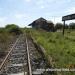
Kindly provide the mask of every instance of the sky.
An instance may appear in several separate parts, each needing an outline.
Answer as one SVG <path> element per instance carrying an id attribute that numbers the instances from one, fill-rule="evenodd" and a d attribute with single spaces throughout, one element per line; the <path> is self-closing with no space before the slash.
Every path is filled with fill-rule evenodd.
<path id="1" fill-rule="evenodd" d="M 62 24 L 62 16 L 63 16 L 75 13 L 75 0 L 0 0 L 0 27 L 3 27 L 8 24 L 16 24 L 21 27 L 25 27 L 32 22 L 37 19 L 41 17 L 42 17 L 46 19 L 55 22 L 53 23 L 61 22 Z M 73 21 L 75 21 L 74 19 Z"/>

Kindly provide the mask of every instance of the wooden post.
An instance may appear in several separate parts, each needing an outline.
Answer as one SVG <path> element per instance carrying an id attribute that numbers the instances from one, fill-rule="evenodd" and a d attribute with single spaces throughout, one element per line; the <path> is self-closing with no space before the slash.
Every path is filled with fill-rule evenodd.
<path id="1" fill-rule="evenodd" d="M 63 25 L 63 34 L 64 36 L 65 28 L 65 21 L 62 22 L 64 22 Z"/>

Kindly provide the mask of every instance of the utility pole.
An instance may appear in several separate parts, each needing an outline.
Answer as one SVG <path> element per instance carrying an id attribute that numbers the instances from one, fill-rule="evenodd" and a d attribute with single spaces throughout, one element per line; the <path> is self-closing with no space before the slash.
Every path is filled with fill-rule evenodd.
<path id="1" fill-rule="evenodd" d="M 63 34 L 64 36 L 65 28 L 65 21 L 63 21 Z"/>

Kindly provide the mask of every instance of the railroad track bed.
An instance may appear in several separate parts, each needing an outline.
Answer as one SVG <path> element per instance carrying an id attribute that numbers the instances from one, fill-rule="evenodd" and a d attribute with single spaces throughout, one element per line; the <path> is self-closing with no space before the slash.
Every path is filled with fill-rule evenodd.
<path id="1" fill-rule="evenodd" d="M 44 57 L 35 46 L 32 40 L 27 36 L 23 34 L 24 35 L 20 35 L 20 36 L 15 43 L 16 44 L 10 45 L 13 47 L 10 47 L 10 51 L 6 57 L 4 61 L 0 67 L 0 75 L 52 75 L 51 72 L 47 71 L 39 70 L 41 69 L 45 69 L 50 68 L 48 65 L 48 64 Z"/>
<path id="2" fill-rule="evenodd" d="M 38 51 L 34 44 L 32 40 L 30 39 L 26 40 L 28 41 L 28 47 L 30 58 L 31 67 L 32 73 L 34 75 L 52 75 L 51 72 L 47 71 L 43 71 L 45 70 L 49 68 L 50 68 L 50 67 L 47 62 L 45 58 L 39 51 L 39 49 Z"/>
<path id="3" fill-rule="evenodd" d="M 27 55 L 26 46 L 25 39 L 24 35 L 22 36 L 20 36 L 18 41 L 16 42 L 15 46 L 14 46 L 12 51 L 9 56 L 7 60 L 8 60 L 7 63 L 7 65 L 6 63 L 3 69 L 0 73 L 0 75 L 16 75 L 14 74 L 19 75 L 19 74 L 23 75 L 26 74 L 24 75 L 28 75 L 28 66 Z"/>
<path id="4" fill-rule="evenodd" d="M 2 62 L 9 51 L 12 47 L 15 42 L 15 40 L 16 40 L 18 36 L 14 37 L 12 37 L 10 42 L 9 40 L 9 42 L 5 44 L 4 42 L 4 44 L 0 44 L 0 46 L 4 47 L 0 49 L 2 49 L 2 52 L 0 52 L 0 66 Z M 3 48 L 6 46 L 7 46 L 7 48 Z M 4 50 L 6 51 L 3 51 Z"/>

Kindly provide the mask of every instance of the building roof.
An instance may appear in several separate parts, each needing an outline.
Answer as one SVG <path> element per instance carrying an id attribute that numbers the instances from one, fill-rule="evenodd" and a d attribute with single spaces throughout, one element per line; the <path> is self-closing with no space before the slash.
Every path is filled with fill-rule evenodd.
<path id="1" fill-rule="evenodd" d="M 40 18 L 34 21 L 47 21 L 47 20 L 41 17 L 42 18 Z"/>
<path id="2" fill-rule="evenodd" d="M 46 22 L 47 20 L 41 17 L 40 18 L 34 21 L 30 24 L 28 25 L 31 26 L 35 21 L 36 23 L 41 22 Z"/>

